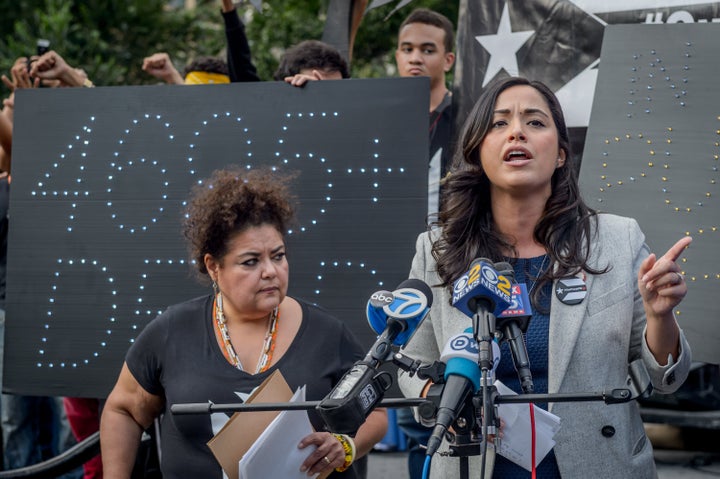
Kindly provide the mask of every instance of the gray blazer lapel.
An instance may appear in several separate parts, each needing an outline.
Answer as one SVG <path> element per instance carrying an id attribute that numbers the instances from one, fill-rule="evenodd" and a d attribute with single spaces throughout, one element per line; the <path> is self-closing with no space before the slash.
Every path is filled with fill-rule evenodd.
<path id="1" fill-rule="evenodd" d="M 585 278 L 587 289 L 587 297 L 581 303 L 573 305 L 566 305 L 559 300 L 555 293 L 555 284 L 553 284 L 553 291 L 551 301 L 551 309 L 549 333 L 549 352 L 548 362 L 549 366 L 548 377 L 548 393 L 555 393 L 559 391 L 568 368 L 581 328 L 586 316 L 587 300 L 590 294 L 594 276 L 590 275 Z M 550 410 L 553 404 L 549 404 Z"/>

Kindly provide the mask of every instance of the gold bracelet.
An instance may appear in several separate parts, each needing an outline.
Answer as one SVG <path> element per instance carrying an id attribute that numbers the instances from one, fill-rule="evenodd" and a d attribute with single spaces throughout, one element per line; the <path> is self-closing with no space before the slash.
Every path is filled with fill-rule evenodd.
<path id="1" fill-rule="evenodd" d="M 343 434 L 333 434 L 336 438 L 341 444 L 343 448 L 345 455 L 345 461 L 343 465 L 334 469 L 338 472 L 343 472 L 348 469 L 353 462 L 355 458 L 356 454 L 356 450 L 355 445 L 353 440 L 350 436 Z"/>

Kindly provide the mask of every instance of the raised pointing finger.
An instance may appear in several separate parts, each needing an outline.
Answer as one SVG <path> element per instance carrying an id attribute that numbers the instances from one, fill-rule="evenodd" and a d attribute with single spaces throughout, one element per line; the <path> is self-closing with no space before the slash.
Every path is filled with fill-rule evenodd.
<path id="1" fill-rule="evenodd" d="M 674 263 L 680 256 L 685 249 L 692 241 L 692 237 L 688 236 L 685 236 L 675 243 L 662 257 Z"/>

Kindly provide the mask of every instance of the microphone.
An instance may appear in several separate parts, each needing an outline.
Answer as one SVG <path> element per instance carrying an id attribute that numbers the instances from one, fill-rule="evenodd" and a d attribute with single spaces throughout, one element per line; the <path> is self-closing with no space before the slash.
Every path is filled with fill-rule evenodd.
<path id="1" fill-rule="evenodd" d="M 517 322 L 522 332 L 526 332 L 532 315 L 532 308 L 526 283 L 513 283 L 511 290 L 511 305 L 496 318 L 496 322 L 498 325 L 502 324 L 506 321 L 512 320 Z"/>
<path id="2" fill-rule="evenodd" d="M 480 387 L 480 370 L 478 366 L 478 360 L 479 352 L 478 345 L 472 334 L 472 330 L 468 328 L 462 333 L 451 337 L 444 349 L 441 356 L 441 361 L 446 363 L 445 374 L 445 383 L 437 412 L 436 424 L 427 444 L 426 456 L 431 456 L 437 451 L 447 430 L 462 410 L 469 395 L 478 391 Z M 491 376 L 500 361 L 500 350 L 497 342 L 492 341 L 493 356 Z"/>
<path id="3" fill-rule="evenodd" d="M 392 344 L 399 346 L 404 346 L 410 338 L 429 311 L 433 300 L 432 291 L 426 283 L 418 279 L 409 279 L 402 282 L 395 291 L 391 292 L 382 290 L 372 294 L 366 306 L 366 315 L 371 328 L 381 336 L 388 328 L 393 337 Z"/>
<path id="4" fill-rule="evenodd" d="M 474 259 L 471 264 L 469 270 L 453 283 L 453 290 L 452 305 L 471 318 L 482 310 L 490 312 L 497 317 L 511 304 L 511 281 L 505 276 L 498 273 L 490 260 L 484 258 Z"/>
<path id="5" fill-rule="evenodd" d="M 393 354 L 392 343 L 404 344 L 427 314 L 432 303 L 432 293 L 430 287 L 419 279 L 409 279 L 402 282 L 394 292 L 378 291 L 372 295 L 367 307 L 368 320 L 375 331 L 381 333 L 363 360 L 356 362 L 331 391 L 315 408 L 331 432 L 354 436 L 358 429 L 392 384 L 391 375 L 385 371 L 377 372 L 377 367 Z"/>
<path id="6" fill-rule="evenodd" d="M 510 348 L 514 365 L 521 385 L 522 391 L 527 394 L 534 394 L 534 385 L 530 368 L 530 363 L 523 332 L 527 330 L 532 313 L 529 297 L 525 284 L 515 284 L 513 284 L 512 306 L 497 317 L 497 326 L 502 332 Z M 496 264 L 497 269 L 514 283 L 514 270 L 509 263 L 502 262 Z"/>
<path id="7" fill-rule="evenodd" d="M 452 305 L 473 319 L 473 330 L 480 343 L 479 366 L 484 370 L 489 370 L 492 366 L 490 347 L 496 327 L 495 318 L 505 310 L 511 303 L 511 281 L 505 276 L 498 273 L 489 259 L 481 258 L 473 261 L 468 271 L 453 284 L 453 290 Z"/>

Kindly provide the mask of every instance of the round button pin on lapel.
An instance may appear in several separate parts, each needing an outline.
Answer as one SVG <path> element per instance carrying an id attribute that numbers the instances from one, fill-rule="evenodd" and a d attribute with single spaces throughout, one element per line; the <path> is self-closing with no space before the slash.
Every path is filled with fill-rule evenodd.
<path id="1" fill-rule="evenodd" d="M 569 305 L 573 305 L 581 303 L 587 295 L 587 287 L 585 281 L 579 277 L 569 277 L 565 278 L 558 280 L 555 286 L 555 293 L 558 299 L 563 303 Z"/>

